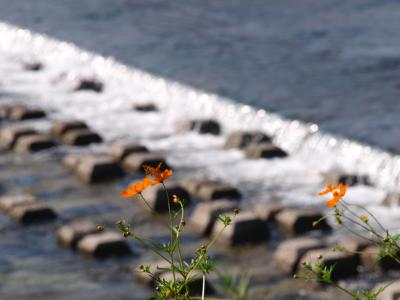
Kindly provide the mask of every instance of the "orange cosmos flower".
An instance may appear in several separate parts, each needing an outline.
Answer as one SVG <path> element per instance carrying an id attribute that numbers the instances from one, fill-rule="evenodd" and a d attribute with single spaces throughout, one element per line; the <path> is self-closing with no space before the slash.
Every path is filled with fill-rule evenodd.
<path id="1" fill-rule="evenodd" d="M 150 177 L 148 176 L 146 176 L 142 181 L 131 184 L 128 188 L 120 192 L 120 195 L 123 197 L 131 197 L 141 193 L 143 191 L 148 187 L 151 185 Z"/>
<path id="2" fill-rule="evenodd" d="M 320 196 L 326 195 L 327 194 L 332 193 L 333 197 L 333 198 L 327 201 L 326 204 L 328 207 L 332 207 L 336 206 L 339 201 L 343 198 L 346 193 L 348 185 L 347 184 L 345 185 L 341 183 L 340 183 L 336 185 L 334 185 L 328 184 L 325 190 L 319 193 Z"/>
<path id="3" fill-rule="evenodd" d="M 152 183 L 152 185 L 156 185 L 156 184 L 164 182 L 167 179 L 173 175 L 173 173 L 172 169 L 167 169 L 162 172 L 158 172 L 160 173 L 154 175 L 154 179 Z"/>

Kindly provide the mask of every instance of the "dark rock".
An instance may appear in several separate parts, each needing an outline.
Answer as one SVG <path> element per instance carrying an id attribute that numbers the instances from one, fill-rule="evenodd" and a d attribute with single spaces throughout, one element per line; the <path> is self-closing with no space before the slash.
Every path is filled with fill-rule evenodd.
<path id="1" fill-rule="evenodd" d="M 166 193 L 164 189 L 161 185 L 159 185 L 152 188 L 146 190 L 142 193 L 147 202 L 150 206 L 154 212 L 161 213 L 168 213 L 168 205 Z M 166 182 L 166 189 L 169 196 L 170 203 L 171 209 L 175 210 L 180 208 L 179 205 L 172 203 L 172 199 L 173 195 L 177 195 L 181 199 L 183 200 L 185 206 L 189 205 L 191 200 L 190 195 L 186 190 L 179 185 L 171 182 Z"/>
<path id="2" fill-rule="evenodd" d="M 267 159 L 274 158 L 281 158 L 286 157 L 289 155 L 287 153 L 278 147 L 270 143 L 264 143 L 262 144 L 252 144 L 246 147 L 245 150 L 245 154 L 246 158 L 251 159 L 256 159 L 263 158 Z"/>
<path id="3" fill-rule="evenodd" d="M 32 203 L 27 203 L 18 205 L 8 210 L 8 215 L 17 221 L 25 225 L 28 225 L 38 223 L 46 222 L 54 220 L 57 216 L 55 212 L 45 204 L 38 202 L 34 202 Z"/>
<path id="4" fill-rule="evenodd" d="M 149 151 L 146 147 L 140 144 L 136 143 L 130 143 L 126 144 L 116 144 L 110 147 L 108 153 L 111 156 L 115 159 L 119 161 L 121 161 L 125 159 L 129 154 L 138 153 L 148 153 Z"/>
<path id="5" fill-rule="evenodd" d="M 102 138 L 95 132 L 94 132 L 89 129 L 73 129 L 75 130 L 70 130 L 65 134 L 64 134 L 62 138 L 62 142 L 67 145 L 81 146 L 85 146 L 94 143 L 100 143 L 102 142 Z"/>
<path id="6" fill-rule="evenodd" d="M 326 184 L 339 184 L 337 183 L 348 184 L 349 186 L 362 185 L 371 185 L 370 178 L 366 175 L 348 174 L 348 173 L 332 170 L 334 171 L 325 172 L 321 174 L 323 177 L 323 183 Z"/>
<path id="7" fill-rule="evenodd" d="M 18 121 L 43 118 L 47 115 L 46 114 L 43 110 L 31 108 L 28 108 L 20 106 L 21 107 L 16 107 L 12 108 L 9 112 L 9 119 L 13 121 Z"/>
<path id="8" fill-rule="evenodd" d="M 19 205 L 23 205 L 33 203 L 36 201 L 34 196 L 30 194 L 20 194 L 18 195 L 11 195 L 0 198 L 0 210 L 4 212 L 7 212 L 15 207 Z"/>
<path id="9" fill-rule="evenodd" d="M 285 209 L 276 215 L 276 219 L 277 225 L 280 231 L 288 236 L 292 236 L 302 234 L 310 231 L 317 230 L 329 230 L 330 228 L 324 219 L 315 226 L 313 226 L 313 222 L 320 220 L 324 216 L 318 212 L 313 210 L 303 209 Z"/>
<path id="10" fill-rule="evenodd" d="M 200 183 L 198 187 L 195 195 L 204 200 L 209 201 L 220 199 L 228 199 L 237 200 L 241 198 L 240 192 L 234 187 L 228 184 L 216 181 L 205 181 Z"/>
<path id="11" fill-rule="evenodd" d="M 14 106 L 15 108 L 15 106 L 8 104 L 1 104 L 0 107 L 0 118 L 4 118 L 3 119 L 8 117 L 9 116 L 9 112 L 11 111 Z"/>
<path id="12" fill-rule="evenodd" d="M 42 63 L 37 61 L 27 61 L 23 62 L 23 68 L 28 71 L 37 71 L 35 72 L 42 70 L 44 67 Z"/>
<path id="13" fill-rule="evenodd" d="M 7 127 L 1 130 L 0 133 L 0 144 L 3 149 L 12 149 L 15 145 L 18 139 L 24 136 L 32 135 L 36 135 L 37 133 L 33 128 L 24 126 L 20 126 L 18 127 Z"/>
<path id="14" fill-rule="evenodd" d="M 88 127 L 84 122 L 80 121 L 62 121 L 58 122 L 54 122 L 50 130 L 50 134 L 55 138 L 57 138 L 61 139 L 64 134 L 72 130 L 81 129 L 88 129 Z"/>
<path id="15" fill-rule="evenodd" d="M 131 249 L 126 240 L 121 234 L 114 232 L 106 232 L 102 233 L 91 234 L 87 235 L 78 242 L 77 247 L 79 251 L 83 254 L 91 256 L 98 258 L 105 258 L 115 256 L 124 256 L 128 255 L 132 253 Z"/>
<path id="16" fill-rule="evenodd" d="M 161 161 L 162 165 L 162 170 L 168 168 L 169 168 L 165 160 L 162 156 L 156 154 L 150 153 L 133 153 L 131 154 L 130 154 L 124 159 L 122 163 L 124 168 L 127 172 L 136 173 L 140 173 L 144 174 L 145 172 L 143 165 L 147 165 L 152 167 L 156 167 Z"/>
<path id="17" fill-rule="evenodd" d="M 135 104 L 133 108 L 134 110 L 142 112 L 154 112 L 158 111 L 158 109 L 155 104 L 150 103 L 147 103 L 143 104 Z"/>
<path id="18" fill-rule="evenodd" d="M 87 78 L 81 78 L 76 84 L 73 88 L 74 91 L 79 91 L 86 90 L 93 91 L 99 93 L 103 91 L 104 86 L 102 82 L 95 80 L 97 79 Z"/>
<path id="19" fill-rule="evenodd" d="M 227 226 L 222 232 L 217 241 L 229 246 L 236 246 L 246 244 L 253 244 L 265 242 L 269 237 L 269 233 L 265 225 L 265 222 L 252 212 L 250 210 L 245 212 L 241 212 L 236 216 L 232 214 L 227 214 L 227 216 L 231 217 L 232 221 L 231 225 Z M 213 238 L 223 229 L 224 225 L 221 221 L 217 221 L 214 226 L 212 234 Z"/>
<path id="20" fill-rule="evenodd" d="M 331 276 L 332 280 L 336 281 L 342 279 L 355 276 L 358 274 L 357 268 L 358 266 L 358 261 L 354 254 L 344 252 L 332 251 L 332 249 L 321 249 L 317 250 L 312 250 L 307 252 L 302 258 L 298 267 L 299 270 L 302 264 L 306 262 L 314 265 L 318 263 L 321 263 L 327 268 L 334 266 Z"/>
<path id="21" fill-rule="evenodd" d="M 301 237 L 282 241 L 274 253 L 273 259 L 275 267 L 281 272 L 288 275 L 293 274 L 297 271 L 297 266 L 300 260 L 306 252 L 310 250 L 324 248 L 325 244 L 321 239 L 317 239 L 308 237 Z"/>
<path id="22" fill-rule="evenodd" d="M 213 227 L 218 216 L 223 213 L 232 212 L 236 207 L 232 201 L 226 200 L 219 200 L 221 201 L 210 202 L 198 203 L 194 209 L 192 214 L 190 217 L 190 223 L 195 231 L 203 235 L 207 236 L 211 234 Z"/>
<path id="23" fill-rule="evenodd" d="M 49 149 L 56 146 L 55 142 L 50 138 L 46 136 L 42 135 L 27 135 L 19 138 L 16 143 L 14 147 L 14 149 L 17 153 L 21 153 L 36 152 Z"/>
<path id="24" fill-rule="evenodd" d="M 272 138 L 267 135 L 261 132 L 257 131 L 237 131 L 230 134 L 224 146 L 224 148 L 228 149 L 233 148 L 237 148 L 242 149 L 251 144 L 255 144 L 268 143 L 272 142 Z"/>
<path id="25" fill-rule="evenodd" d="M 375 245 L 371 245 L 363 250 L 360 257 L 362 265 L 366 267 L 366 269 L 376 272 L 385 272 L 391 270 L 400 270 L 400 264 L 395 260 L 389 256 L 380 257 L 380 248 Z"/>
<path id="26" fill-rule="evenodd" d="M 79 161 L 78 165 L 75 170 L 80 179 L 86 183 L 95 183 L 102 182 L 110 180 L 115 179 L 122 176 L 123 172 L 118 163 L 111 158 L 107 156 L 83 156 Z"/>
<path id="27" fill-rule="evenodd" d="M 57 230 L 56 234 L 59 241 L 63 244 L 67 246 L 72 248 L 76 248 L 78 242 L 87 235 L 97 233 L 96 224 L 88 221 L 81 221 L 79 222 L 75 222 L 70 224 L 64 225 Z"/>
<path id="28" fill-rule="evenodd" d="M 190 120 L 182 123 L 178 125 L 178 132 L 196 131 L 197 132 L 201 134 L 208 134 L 219 135 L 221 130 L 220 128 L 220 124 L 216 121 L 211 119 L 205 119 L 203 120 Z"/>

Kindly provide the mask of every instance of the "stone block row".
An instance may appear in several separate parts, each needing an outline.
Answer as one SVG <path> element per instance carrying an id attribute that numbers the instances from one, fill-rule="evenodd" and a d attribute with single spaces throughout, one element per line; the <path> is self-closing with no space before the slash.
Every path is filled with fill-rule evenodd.
<path id="1" fill-rule="evenodd" d="M 113 232 L 98 232 L 94 223 L 89 221 L 79 221 L 63 225 L 57 229 L 56 234 L 58 241 L 63 245 L 73 249 L 77 249 L 82 254 L 86 256 L 91 256 L 97 258 L 106 258 L 114 256 L 123 256 L 131 254 L 132 250 L 126 240 L 121 233 Z"/>
<path id="2" fill-rule="evenodd" d="M 7 215 L 18 222 L 24 225 L 28 225 L 52 221 L 57 218 L 57 214 L 47 205 L 37 200 L 33 195 L 27 194 L 21 194 L 19 195 L 11 195 L 0 198 L 0 210 Z"/>
<path id="3" fill-rule="evenodd" d="M 272 143 L 272 138 L 269 136 L 259 131 L 237 131 L 230 134 L 227 139 L 224 146 L 225 149 L 239 149 L 243 150 L 246 158 L 251 159 L 256 159 L 265 158 L 263 159 L 282 158 L 288 156 L 286 152 Z"/>
<path id="4" fill-rule="evenodd" d="M 60 121 L 53 123 L 50 132 L 51 136 L 56 139 L 61 143 L 66 145 L 79 146 L 86 146 L 93 143 L 101 143 L 102 139 L 100 135 L 89 128 L 84 122 L 80 121 L 73 120 L 71 121 Z"/>
<path id="5" fill-rule="evenodd" d="M 4 104 L 0 106 L 0 117 L 6 119 L 10 121 L 20 121 L 27 120 L 38 119 L 46 117 L 46 113 L 42 110 L 37 108 L 20 105 L 19 105 Z"/>

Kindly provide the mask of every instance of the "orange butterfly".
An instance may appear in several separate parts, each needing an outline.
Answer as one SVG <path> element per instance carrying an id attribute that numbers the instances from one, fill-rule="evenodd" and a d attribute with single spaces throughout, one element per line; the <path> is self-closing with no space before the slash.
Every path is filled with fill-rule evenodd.
<path id="1" fill-rule="evenodd" d="M 146 175 L 155 176 L 156 176 L 160 174 L 160 170 L 162 165 L 162 162 L 159 162 L 157 166 L 155 168 L 148 165 L 143 165 L 143 167 L 145 171 Z"/>

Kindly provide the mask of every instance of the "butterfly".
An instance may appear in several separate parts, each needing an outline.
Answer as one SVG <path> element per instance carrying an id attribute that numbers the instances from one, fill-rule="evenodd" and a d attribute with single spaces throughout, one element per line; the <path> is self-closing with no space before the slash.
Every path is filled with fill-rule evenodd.
<path id="1" fill-rule="evenodd" d="M 152 167 L 148 165 L 143 165 L 143 167 L 145 171 L 146 175 L 155 176 L 159 174 L 160 174 L 160 169 L 162 165 L 162 161 L 161 163 L 160 161 L 156 167 Z"/>

